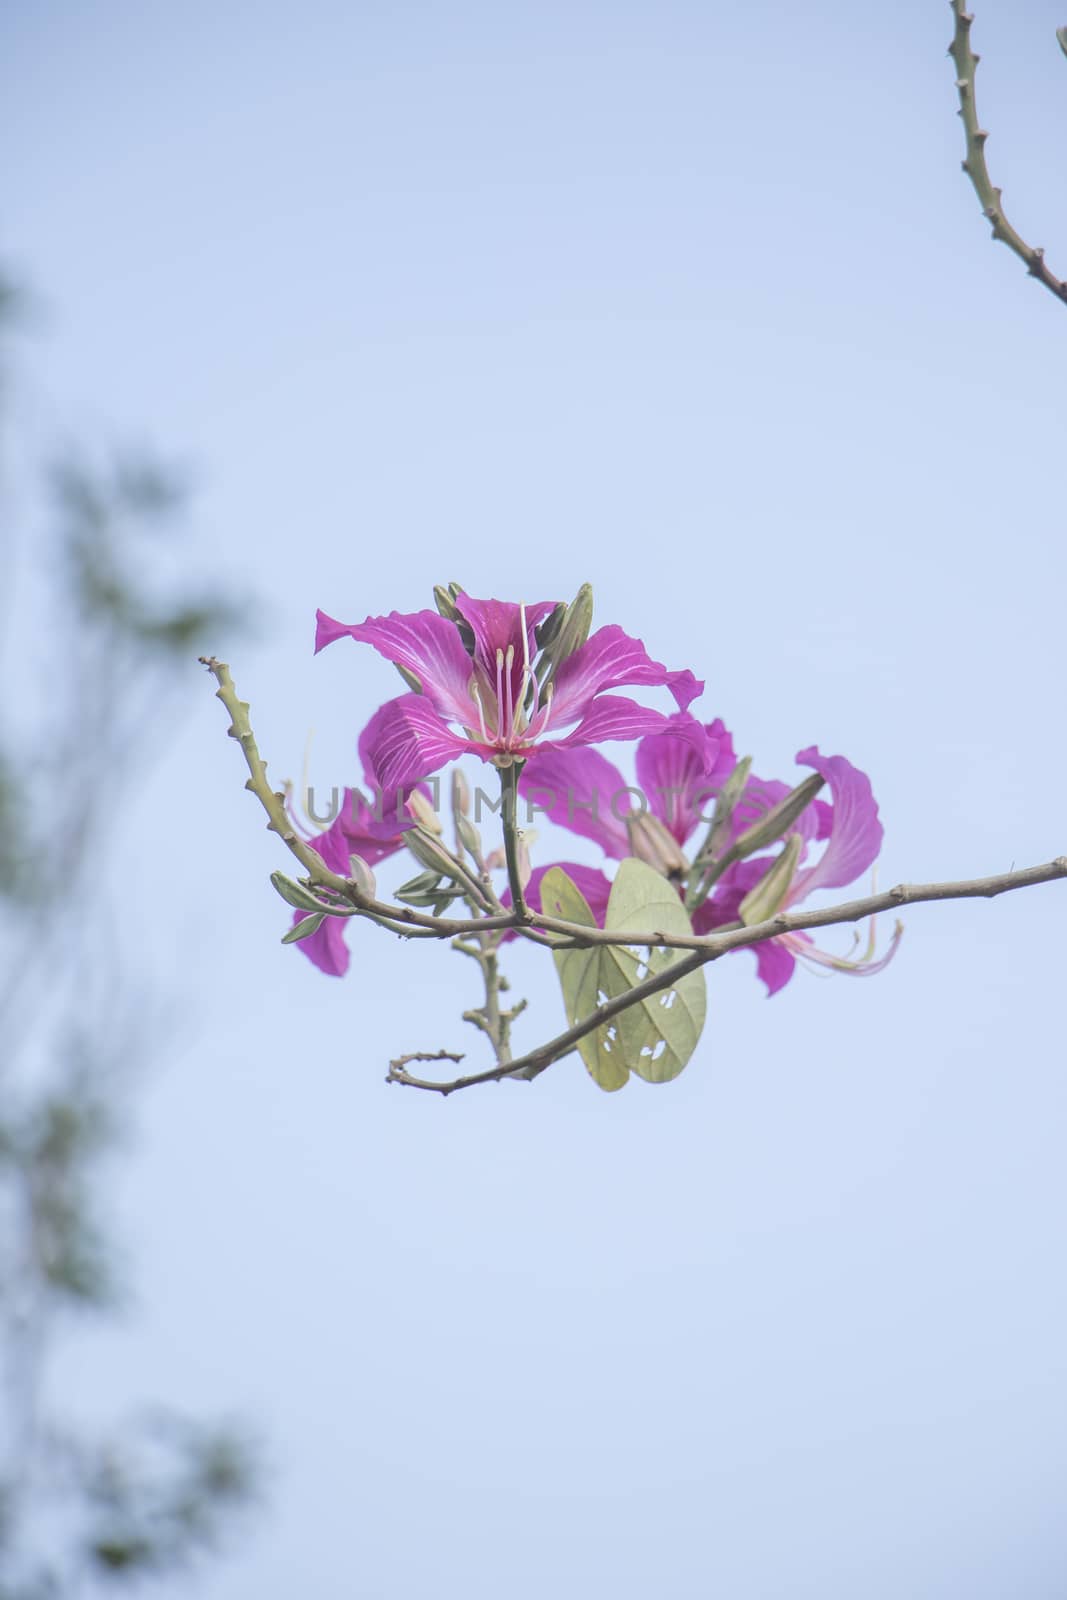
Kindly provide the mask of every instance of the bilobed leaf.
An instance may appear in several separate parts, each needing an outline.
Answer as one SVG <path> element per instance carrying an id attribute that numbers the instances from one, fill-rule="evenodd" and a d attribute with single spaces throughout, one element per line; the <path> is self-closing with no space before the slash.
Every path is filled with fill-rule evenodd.
<path id="1" fill-rule="evenodd" d="M 620 1014 L 617 1028 L 628 1068 L 649 1082 L 666 1082 L 680 1074 L 699 1041 L 706 1017 L 706 985 L 703 971 L 698 969 L 681 977 L 676 985 L 656 993 Z M 608 930 L 629 929 L 676 935 L 692 935 L 692 923 L 674 886 L 651 867 L 634 857 L 622 861 L 609 896 L 605 925 Z M 633 951 L 615 946 L 614 953 L 629 963 L 630 986 L 653 974 L 662 973 L 684 956 L 684 952 L 667 949 Z"/>
<path id="2" fill-rule="evenodd" d="M 698 970 L 682 977 L 676 985 L 638 1002 L 580 1040 L 577 1047 L 592 1078 L 606 1091 L 623 1087 L 632 1071 L 651 1082 L 669 1081 L 682 1070 L 698 1042 L 705 1018 L 706 996 L 703 972 Z M 634 950 L 619 945 L 554 951 L 568 1020 L 572 1025 L 589 1017 L 605 1001 L 619 998 L 651 974 L 661 972 L 681 957 L 676 950 Z M 606 928 L 679 934 L 692 933 L 690 921 L 673 886 L 646 864 L 631 857 L 622 862 L 611 890 L 606 917 Z M 551 868 L 541 883 L 542 907 L 552 915 L 594 927 L 596 920 L 580 891 L 561 868 Z"/>
<path id="3" fill-rule="evenodd" d="M 573 1025 L 589 1016 L 603 1000 L 630 986 L 617 965 L 609 960 L 616 952 L 606 947 L 554 951 L 554 959 L 560 979 L 568 1022 Z M 624 1087 L 630 1074 L 616 1046 L 617 1029 L 611 1025 L 595 1029 L 579 1041 L 578 1050 L 589 1073 L 602 1089 L 611 1091 Z M 573 922 L 596 927 L 596 921 L 583 895 L 562 868 L 554 867 L 545 873 L 541 886 L 542 908 L 549 913 Z"/>

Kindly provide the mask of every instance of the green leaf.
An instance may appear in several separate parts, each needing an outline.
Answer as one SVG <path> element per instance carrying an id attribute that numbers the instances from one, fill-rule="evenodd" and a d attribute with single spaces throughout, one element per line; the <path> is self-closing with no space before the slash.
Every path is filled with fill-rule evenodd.
<path id="1" fill-rule="evenodd" d="M 702 970 L 684 975 L 677 984 L 634 1004 L 578 1041 L 578 1049 L 589 1073 L 601 1088 L 610 1091 L 623 1087 L 632 1071 L 650 1082 L 667 1082 L 681 1072 L 699 1041 L 706 1014 L 706 989 Z M 620 945 L 554 951 L 569 1023 L 573 1025 L 588 1018 L 603 1002 L 621 997 L 649 976 L 666 970 L 681 957 L 679 951 L 635 949 Z M 606 928 L 682 935 L 692 933 L 691 922 L 673 886 L 646 864 L 632 857 L 621 863 L 608 902 Z M 551 868 L 541 883 L 542 906 L 551 914 L 593 927 L 596 921 L 584 897 L 561 868 Z"/>
<path id="2" fill-rule="evenodd" d="M 302 940 L 317 932 L 323 921 L 325 914 L 321 912 L 309 915 L 294 925 L 282 936 L 281 943 L 288 944 Z"/>

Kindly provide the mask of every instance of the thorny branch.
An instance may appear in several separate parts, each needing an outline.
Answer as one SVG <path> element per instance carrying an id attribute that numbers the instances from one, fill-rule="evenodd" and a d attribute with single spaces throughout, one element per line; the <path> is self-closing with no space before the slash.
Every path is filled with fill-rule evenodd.
<path id="1" fill-rule="evenodd" d="M 1004 242 L 1025 264 L 1029 273 L 1062 301 L 1067 303 L 1067 283 L 1055 276 L 1045 263 L 1043 249 L 1029 245 L 1007 220 L 1001 203 L 1002 191 L 991 182 L 984 149 L 989 133 L 980 127 L 975 98 L 975 75 L 979 57 L 971 47 L 970 32 L 974 17 L 967 11 L 964 0 L 949 0 L 955 21 L 954 35 L 948 51 L 956 66 L 956 84 L 959 100 L 959 114 L 963 122 L 966 136 L 966 156 L 962 165 L 978 196 L 984 215 L 990 222 L 994 239 Z M 1061 29 L 1056 33 L 1061 46 L 1067 55 L 1067 30 Z"/>
<path id="2" fill-rule="evenodd" d="M 260 800 L 269 818 L 268 827 L 279 835 L 306 868 L 310 885 L 335 893 L 340 901 L 333 914 L 361 915 L 402 935 L 451 939 L 455 947 L 479 962 L 485 983 L 484 1005 L 463 1015 L 488 1036 L 497 1059 L 494 1068 L 446 1081 L 424 1080 L 406 1071 L 409 1062 L 463 1058 L 446 1051 L 408 1054 L 391 1062 L 386 1080 L 446 1095 L 460 1089 L 507 1078 L 530 1080 L 571 1052 L 581 1039 L 632 1006 L 674 986 L 684 976 L 730 952 L 791 933 L 857 922 L 909 904 L 972 898 L 987 898 L 1067 877 L 1067 855 L 1033 867 L 970 880 L 904 885 L 827 908 L 783 912 L 751 926 L 730 926 L 705 935 L 672 935 L 656 930 L 606 930 L 560 919 L 526 906 L 465 919 L 437 917 L 366 896 L 354 882 L 328 870 L 319 856 L 294 833 L 284 807 L 284 796 L 272 791 L 250 726 L 248 704 L 238 699 L 227 665 L 212 658 L 201 658 L 219 684 L 217 693 L 232 718 L 230 734 L 240 742 L 251 775 L 246 785 Z M 503 933 L 510 931 L 564 948 L 608 945 L 676 949 L 684 953 L 678 960 L 601 1006 L 553 1039 L 516 1059 L 510 1055 L 510 1025 L 526 1002 L 504 1010 L 498 998 L 507 985 L 499 970 L 497 953 Z"/>

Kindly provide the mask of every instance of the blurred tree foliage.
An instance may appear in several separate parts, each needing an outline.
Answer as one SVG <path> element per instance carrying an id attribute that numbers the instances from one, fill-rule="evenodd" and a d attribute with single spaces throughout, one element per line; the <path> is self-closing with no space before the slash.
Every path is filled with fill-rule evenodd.
<path id="1" fill-rule="evenodd" d="M 122 798 L 154 741 L 159 747 L 197 654 L 234 621 L 232 605 L 212 594 L 175 592 L 173 577 L 158 581 L 179 534 L 185 490 L 180 477 L 141 452 L 96 468 L 69 448 L 34 476 L 34 494 L 24 501 L 0 478 L 1 625 L 6 633 L 0 736 L 0 1449 L 0 1600 L 36 1600 L 105 1591 L 120 1580 L 169 1576 L 210 1548 L 254 1489 L 252 1453 L 240 1430 L 196 1423 L 160 1409 L 91 1435 L 57 1411 L 49 1380 L 54 1351 L 74 1313 L 104 1315 L 116 1300 L 115 1249 L 101 1214 L 102 1162 L 114 1149 L 132 1084 L 156 1053 L 143 986 L 122 959 L 101 881 L 101 860 L 119 841 Z M 15 283 L 0 278 L 0 473 L 14 432 L 10 352 L 26 299 Z"/>

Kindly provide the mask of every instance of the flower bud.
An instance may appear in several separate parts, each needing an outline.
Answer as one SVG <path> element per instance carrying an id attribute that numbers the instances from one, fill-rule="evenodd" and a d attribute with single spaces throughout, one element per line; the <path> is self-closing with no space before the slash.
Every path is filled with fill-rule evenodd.
<path id="1" fill-rule="evenodd" d="M 419 790 L 414 790 L 407 799 L 407 809 L 422 829 L 430 833 L 440 836 L 443 831 L 441 822 L 428 799 Z"/>
<path id="2" fill-rule="evenodd" d="M 743 925 L 750 926 L 765 921 L 777 914 L 786 898 L 794 877 L 803 845 L 802 836 L 794 833 L 789 838 L 783 850 L 757 883 L 742 900 L 738 915 Z"/>
<path id="3" fill-rule="evenodd" d="M 372 900 L 376 897 L 376 878 L 369 865 L 358 854 L 352 854 L 349 859 L 349 878 L 361 895 Z"/>
<path id="4" fill-rule="evenodd" d="M 548 680 L 558 672 L 559 667 L 585 643 L 589 636 L 593 614 L 593 592 L 591 584 L 585 583 L 580 588 L 575 598 L 566 609 L 555 628 L 543 644 L 538 676 L 541 687 L 540 703 L 544 704 L 547 697 Z M 556 616 L 554 612 L 546 621 L 551 624 Z"/>
<path id="5" fill-rule="evenodd" d="M 747 782 L 752 763 L 752 757 L 746 756 L 738 763 L 721 788 L 717 797 L 708 836 L 698 858 L 702 862 L 715 858 L 728 836 L 734 811 Z"/>
<path id="6" fill-rule="evenodd" d="M 441 585 L 435 585 L 433 589 L 434 600 L 439 614 L 455 624 L 460 621 L 460 614 L 456 608 L 453 590 L 458 587 L 451 585 L 447 588 Z"/>
<path id="7" fill-rule="evenodd" d="M 452 773 L 451 788 L 451 799 L 453 815 L 469 816 L 471 799 L 469 785 L 461 769 L 457 767 Z"/>
<path id="8" fill-rule="evenodd" d="M 311 913 L 326 910 L 322 900 L 318 899 L 311 891 L 279 871 L 274 871 L 269 879 L 277 892 L 291 907 Z"/>
<path id="9" fill-rule="evenodd" d="M 459 839 L 463 847 L 476 862 L 480 859 L 482 848 L 482 840 L 479 832 L 467 817 L 460 813 L 456 817 L 456 826 Z"/>
<path id="10" fill-rule="evenodd" d="M 451 877 L 455 877 L 455 865 L 446 848 L 434 834 L 419 825 L 405 831 L 404 842 L 411 853 L 421 865 L 431 871 Z"/>
<path id="11" fill-rule="evenodd" d="M 817 772 L 795 788 L 740 835 L 731 848 L 729 854 L 735 860 L 744 858 L 771 844 L 784 835 L 812 801 L 823 786 L 825 779 Z"/>
<path id="12" fill-rule="evenodd" d="M 681 875 L 688 871 L 689 864 L 676 840 L 660 819 L 648 812 L 630 813 L 626 820 L 631 854 L 645 862 L 666 878 Z"/>
<path id="13" fill-rule="evenodd" d="M 458 583 L 451 583 L 447 586 L 435 585 L 433 590 L 434 600 L 439 614 L 454 624 L 458 628 L 465 650 L 473 656 L 475 649 L 475 637 L 472 629 L 455 604 L 456 597 L 464 592 Z"/>

